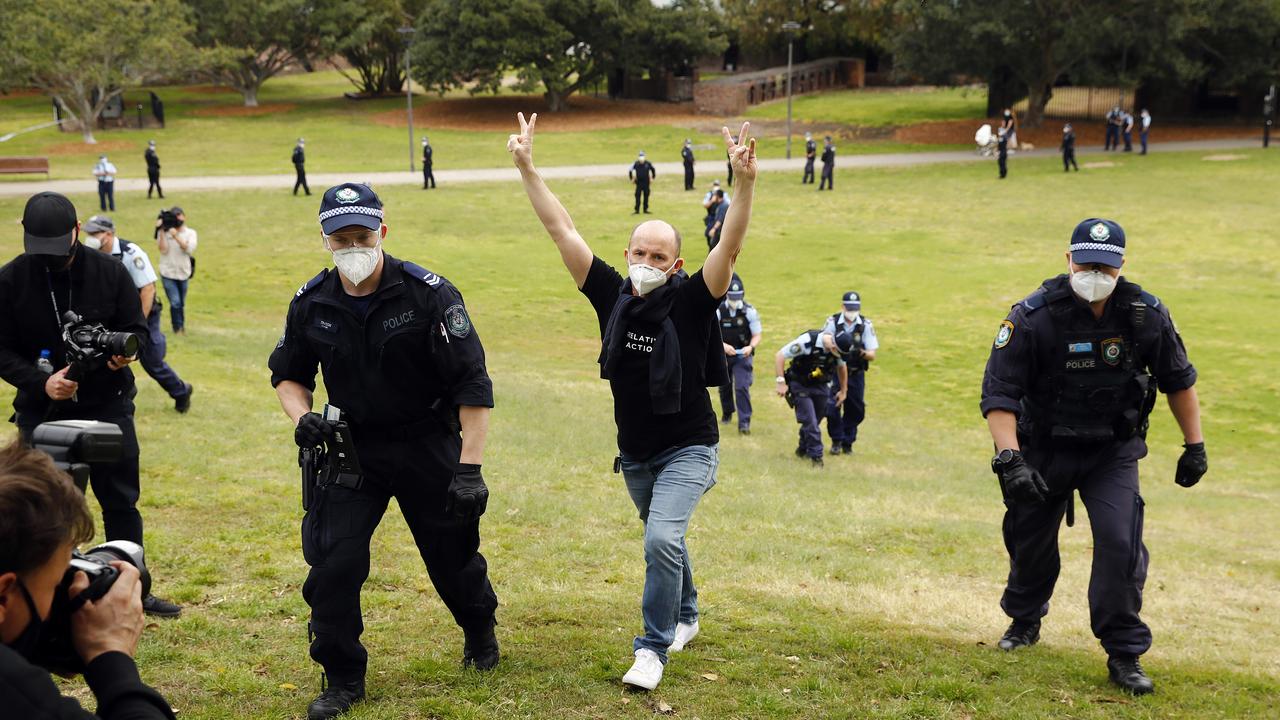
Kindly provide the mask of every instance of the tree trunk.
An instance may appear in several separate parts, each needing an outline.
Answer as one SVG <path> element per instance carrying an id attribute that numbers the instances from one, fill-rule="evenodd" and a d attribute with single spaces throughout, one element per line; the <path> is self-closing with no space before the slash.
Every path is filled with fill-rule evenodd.
<path id="1" fill-rule="evenodd" d="M 568 99 L 573 90 L 568 91 L 547 89 L 544 93 L 544 98 L 546 101 L 549 112 L 560 112 L 569 108 Z"/>
<path id="2" fill-rule="evenodd" d="M 259 103 L 257 98 L 258 88 L 257 86 L 245 87 L 240 89 L 244 98 L 244 107 L 258 107 Z"/>
<path id="3" fill-rule="evenodd" d="M 88 98 L 79 93 L 75 93 L 75 96 L 70 98 L 70 103 L 62 103 L 64 108 L 72 118 L 79 122 L 84 143 L 89 144 L 97 144 L 93 131 L 96 120 L 93 105 Z"/>
<path id="4" fill-rule="evenodd" d="M 1052 95 L 1052 84 L 1047 82 L 1036 82 L 1028 84 L 1028 108 L 1022 122 L 1026 127 L 1040 128 L 1044 118 L 1044 111 Z"/>

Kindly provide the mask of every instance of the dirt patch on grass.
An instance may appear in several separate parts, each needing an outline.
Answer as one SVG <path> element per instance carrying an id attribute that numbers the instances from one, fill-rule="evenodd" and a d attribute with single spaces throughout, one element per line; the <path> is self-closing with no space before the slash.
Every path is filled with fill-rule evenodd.
<path id="1" fill-rule="evenodd" d="M 19 89 L 11 89 L 6 92 L 0 94 L 0 98 L 11 98 L 34 97 L 43 95 L 45 93 L 40 90 L 32 88 L 21 88 Z"/>
<path id="2" fill-rule="evenodd" d="M 1117 166 L 1116 163 L 1108 161 L 1100 161 L 1096 162 L 1091 162 L 1081 163 L 1080 167 L 1087 169 L 1099 169 L 1112 168 Z"/>
<path id="3" fill-rule="evenodd" d="M 83 155 L 95 157 L 99 155 L 120 151 L 132 150 L 137 148 L 137 143 L 127 140 L 110 140 L 100 141 L 95 144 L 87 144 L 80 140 L 75 140 L 45 146 L 42 150 L 43 154 L 51 156 L 66 156 Z"/>
<path id="4" fill-rule="evenodd" d="M 269 103 L 253 107 L 247 107 L 242 105 L 232 106 L 218 106 L 194 109 L 190 111 L 190 115 L 209 117 L 253 117 L 272 114 L 290 112 L 298 107 L 295 103 Z"/>
<path id="5" fill-rule="evenodd" d="M 414 123 L 437 128 L 486 131 L 515 131 L 517 112 L 541 114 L 537 132 L 570 132 L 631 127 L 660 124 L 689 124 L 698 120 L 691 102 L 682 104 L 646 101 L 615 101 L 575 95 L 569 99 L 569 110 L 549 114 L 542 96 L 514 96 L 432 99 L 414 108 Z M 406 127 L 406 112 L 396 110 L 371 115 L 373 121 L 384 126 Z"/>
<path id="6" fill-rule="evenodd" d="M 923 123 L 897 128 L 893 134 L 893 139 L 901 142 L 927 144 L 972 144 L 977 128 L 985 122 L 997 128 L 1000 119 L 993 118 L 988 120 L 974 119 Z M 1153 125 L 1150 135 L 1150 143 L 1214 139 L 1255 137 L 1259 134 L 1256 128 L 1225 125 Z M 1040 128 L 1021 127 L 1018 131 L 1019 142 L 1029 141 L 1041 149 L 1057 150 L 1061 140 L 1063 120 L 1047 120 Z M 1078 144 L 1100 144 L 1105 136 L 1105 123 L 1098 121 L 1072 121 Z M 1133 135 L 1134 147 L 1140 147 L 1137 131 Z"/>
<path id="7" fill-rule="evenodd" d="M 1234 161 L 1247 159 L 1248 156 L 1237 154 L 1217 154 L 1213 155 L 1209 155 L 1202 158 L 1203 161 L 1219 162 L 1230 161 Z"/>

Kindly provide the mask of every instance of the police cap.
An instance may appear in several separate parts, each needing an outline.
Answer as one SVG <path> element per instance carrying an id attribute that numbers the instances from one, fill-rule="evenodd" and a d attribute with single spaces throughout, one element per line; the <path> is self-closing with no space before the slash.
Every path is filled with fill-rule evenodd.
<path id="1" fill-rule="evenodd" d="M 1071 261 L 1081 266 L 1096 263 L 1118 268 L 1121 266 L 1126 246 L 1125 233 L 1119 225 L 1109 219 L 1091 218 L 1083 221 L 1076 226 L 1071 236 L 1070 245 Z"/>
<path id="2" fill-rule="evenodd" d="M 860 295 L 855 291 L 847 291 L 842 297 L 842 304 L 846 309 L 857 310 L 861 307 Z"/>
<path id="3" fill-rule="evenodd" d="M 359 226 L 372 230 L 377 230 L 381 227 L 384 215 L 382 202 L 368 185 L 360 183 L 345 183 L 329 188 L 323 195 L 320 208 L 319 218 L 324 234 L 329 235 L 344 227 Z"/>

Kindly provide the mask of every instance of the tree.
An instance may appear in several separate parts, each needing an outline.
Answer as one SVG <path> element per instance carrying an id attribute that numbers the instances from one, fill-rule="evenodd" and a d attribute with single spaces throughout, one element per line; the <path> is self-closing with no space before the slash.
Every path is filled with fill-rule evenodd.
<path id="1" fill-rule="evenodd" d="M 661 67 L 665 63 L 688 63 L 698 56 L 723 48 L 721 39 L 711 36 L 715 23 L 710 4 L 705 0 L 691 0 L 657 8 L 648 0 L 428 0 L 419 18 L 413 49 L 414 79 L 424 86 L 442 93 L 453 88 L 466 87 L 473 93 L 498 91 L 508 71 L 517 73 L 525 86 L 541 84 L 550 111 L 565 110 L 570 95 L 617 67 Z M 649 49 L 660 46 L 662 57 Z"/>
<path id="2" fill-rule="evenodd" d="M 402 27 L 411 26 L 424 5 L 424 0 L 348 0 L 340 3 L 329 3 L 317 13 L 317 23 L 324 38 L 323 44 L 342 56 L 351 67 L 351 72 L 339 70 L 363 95 L 372 96 L 401 92 L 405 79 L 402 56 L 407 42 L 398 31 Z"/>
<path id="3" fill-rule="evenodd" d="M 833 55 L 846 55 L 863 51 L 867 45 L 879 45 L 894 16 L 892 0 L 723 0 L 726 20 L 736 41 L 754 56 L 768 56 L 785 51 L 790 37 L 782 28 L 784 22 L 797 22 L 801 27 L 794 38 L 796 59 L 802 61 Z"/>
<path id="4" fill-rule="evenodd" d="M 106 106 L 128 88 L 177 74 L 197 63 L 198 55 L 187 39 L 192 30 L 187 11 L 177 0 L 113 0 L 109 4 L 87 3 L 82 0 L 42 0 L 38 4 L 22 0 L 0 0 L 0 85 L 34 87 L 50 94 L 80 126 L 85 143 L 97 143 L 92 132 Z"/>
<path id="5" fill-rule="evenodd" d="M 309 65 L 310 56 L 319 51 L 321 37 L 316 28 L 317 10 L 336 0 L 186 0 L 195 12 L 197 44 L 216 52 L 218 60 L 209 67 L 206 74 L 215 82 L 223 83 L 242 93 L 246 107 L 257 107 L 257 92 L 265 81 L 293 64 Z"/>

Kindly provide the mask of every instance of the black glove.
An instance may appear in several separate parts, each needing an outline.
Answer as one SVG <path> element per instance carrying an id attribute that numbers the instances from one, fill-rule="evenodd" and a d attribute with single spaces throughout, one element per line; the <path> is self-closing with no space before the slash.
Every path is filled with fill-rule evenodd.
<path id="1" fill-rule="evenodd" d="M 316 412 L 308 412 L 300 417 L 295 429 L 295 443 L 302 448 L 311 448 L 323 445 L 327 439 L 331 438 L 333 434 L 332 425 Z"/>
<path id="2" fill-rule="evenodd" d="M 1208 465 L 1204 442 L 1184 444 L 1184 452 L 1178 462 L 1174 481 L 1180 486 L 1187 488 L 1196 485 L 1207 471 Z"/>
<path id="3" fill-rule="evenodd" d="M 478 520 L 485 512 L 489 494 L 481 473 L 481 466 L 476 464 L 463 464 L 459 463 L 448 489 L 445 511 L 458 520 L 470 522 Z"/>
<path id="4" fill-rule="evenodd" d="M 1007 497 L 1022 503 L 1036 503 L 1044 501 L 1049 491 L 1047 484 L 1039 472 L 1026 463 L 1021 453 L 1017 451 L 1005 451 L 993 461 L 993 469 L 999 477 L 1003 489 Z"/>

